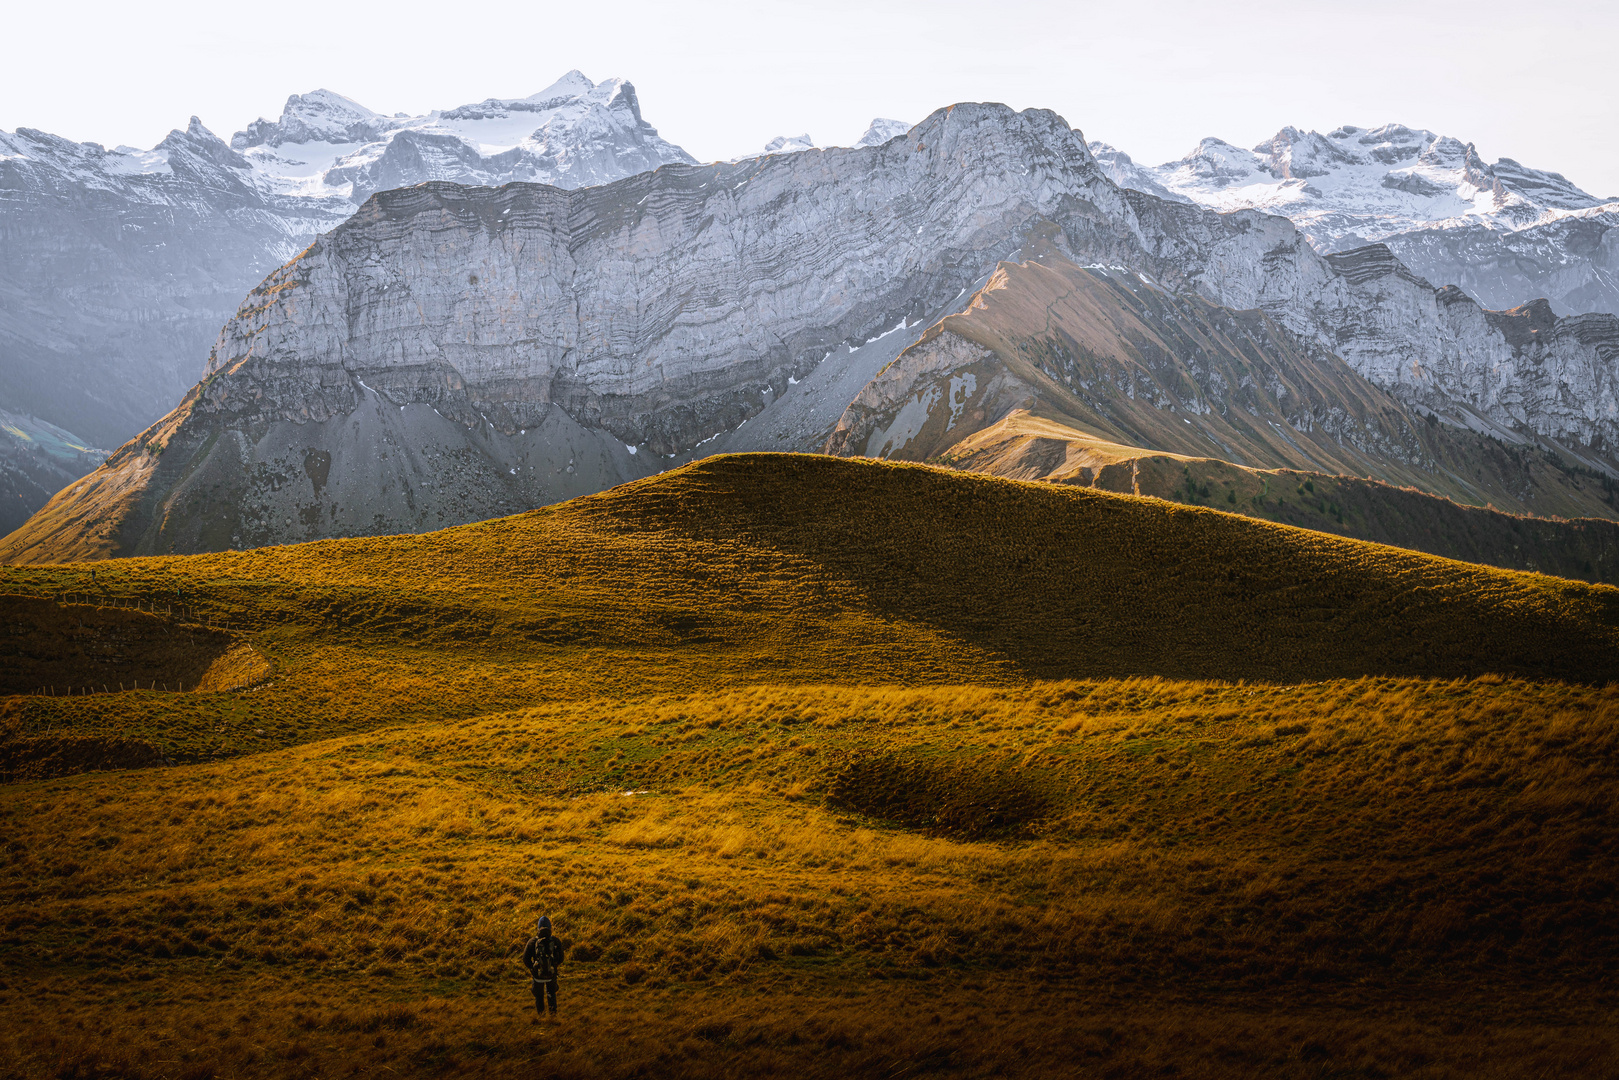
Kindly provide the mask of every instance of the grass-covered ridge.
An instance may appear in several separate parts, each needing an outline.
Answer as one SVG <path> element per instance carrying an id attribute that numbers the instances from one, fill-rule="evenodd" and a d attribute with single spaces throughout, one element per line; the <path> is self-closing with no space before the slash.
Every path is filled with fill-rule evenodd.
<path id="1" fill-rule="evenodd" d="M 1534 1076 L 1612 1073 L 1616 762 L 1615 589 L 1462 564 L 1167 502 L 880 463 L 765 455 L 724 458 L 547 510 L 440 533 L 166 559 L 0 570 L 0 592 L 66 598 L 61 618 L 134 604 L 257 650 L 274 670 L 246 689 L 0 698 L 11 783 L 0 789 L 0 1075 L 814 1075 Z M 538 910 L 549 910 L 567 941 L 562 1028 L 535 1029 L 514 955 Z"/>

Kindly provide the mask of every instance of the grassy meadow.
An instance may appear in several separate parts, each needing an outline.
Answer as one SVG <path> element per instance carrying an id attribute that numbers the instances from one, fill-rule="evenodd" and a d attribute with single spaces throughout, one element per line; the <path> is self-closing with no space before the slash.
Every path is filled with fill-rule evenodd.
<path id="1" fill-rule="evenodd" d="M 1443 560 L 1160 501 L 875 463 L 763 455 L 719 459 L 559 507 L 441 533 L 179 558 L 2 569 L 8 671 L 76 656 L 79 693 L 11 687 L 0 703 L 0 1076 L 158 1077 L 475 1075 L 634 1076 L 1599 1076 L 1619 1073 L 1611 987 L 1619 952 L 1615 891 L 1618 590 Z M 567 944 L 557 1022 L 536 1022 L 517 955 L 542 910 Z M 198 690 L 86 690 L 149 679 L 165 661 L 215 675 Z"/>

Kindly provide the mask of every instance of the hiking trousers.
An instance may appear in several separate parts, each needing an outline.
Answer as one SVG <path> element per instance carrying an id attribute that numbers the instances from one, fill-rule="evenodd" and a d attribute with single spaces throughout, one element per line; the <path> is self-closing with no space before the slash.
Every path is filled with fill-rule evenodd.
<path id="1" fill-rule="evenodd" d="M 555 978 L 545 981 L 536 979 L 532 980 L 532 991 L 534 996 L 537 1012 L 545 1014 L 548 1003 L 550 1013 L 554 1015 L 557 1010 L 557 982 Z"/>

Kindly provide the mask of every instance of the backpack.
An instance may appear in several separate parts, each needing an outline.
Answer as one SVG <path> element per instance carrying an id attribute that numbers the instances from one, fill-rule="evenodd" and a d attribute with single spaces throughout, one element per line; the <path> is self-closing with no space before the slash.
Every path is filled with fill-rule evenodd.
<path id="1" fill-rule="evenodd" d="M 555 980 L 557 972 L 554 952 L 560 952 L 555 937 L 535 938 L 537 946 L 535 964 L 533 970 L 533 980 L 541 982 L 547 982 Z"/>

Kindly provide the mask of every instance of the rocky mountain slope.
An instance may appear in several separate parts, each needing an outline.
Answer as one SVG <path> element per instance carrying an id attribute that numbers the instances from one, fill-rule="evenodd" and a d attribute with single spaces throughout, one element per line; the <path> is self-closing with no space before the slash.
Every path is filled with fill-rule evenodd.
<path id="1" fill-rule="evenodd" d="M 1132 312 L 1118 291 L 1096 333 L 1135 343 L 1156 319 L 1165 363 L 1190 373 L 1171 395 L 1131 377 L 1115 384 L 1141 428 L 1148 402 L 1164 422 L 1197 428 L 1207 447 L 1258 461 L 1292 443 L 1306 459 L 1371 460 L 1429 473 L 1450 461 L 1426 427 L 1475 428 L 1522 446 L 1559 443 L 1565 455 L 1603 466 L 1619 432 L 1613 380 L 1619 318 L 1556 319 L 1548 311 L 1486 312 L 1456 289 L 1436 290 L 1379 247 L 1324 258 L 1284 219 L 1248 211 L 1221 214 L 1116 187 L 1068 123 L 1051 112 L 967 103 L 938 111 L 903 137 L 863 148 L 821 150 L 698 167 L 679 165 L 577 192 L 521 183 L 494 190 L 438 183 L 374 195 L 357 214 L 255 288 L 217 340 L 206 377 L 177 409 L 5 541 L 7 559 L 197 550 L 327 536 L 423 529 L 601 487 L 773 432 L 777 448 L 881 452 L 836 426 L 887 341 L 898 351 L 971 301 L 1002 263 L 1059 257 L 1077 270 L 1098 266 L 1162 293 Z M 983 346 L 941 331 L 918 348 L 967 342 L 934 367 L 966 377 Z M 1260 379 L 1264 395 L 1248 395 L 1241 379 Z"/>
<path id="2" fill-rule="evenodd" d="M 385 117 L 327 90 L 292 96 L 278 121 L 257 120 L 227 144 L 194 119 L 149 151 L 75 143 L 28 128 L 0 136 L 0 408 L 67 431 L 70 442 L 116 447 L 165 413 L 199 376 L 210 345 L 249 287 L 347 217 L 374 190 L 442 178 L 487 185 L 525 179 L 569 188 L 606 182 L 690 156 L 663 140 L 642 118 L 632 85 L 617 78 L 597 84 L 572 71 L 548 89 L 526 99 L 488 101 L 418 117 Z M 30 512 L 44 501 L 24 493 Z"/>
<path id="3" fill-rule="evenodd" d="M 56 492 L 101 464 L 108 455 L 106 451 L 82 445 L 72 433 L 30 417 L 0 409 L 0 529 L 8 533 L 19 527 Z"/>
<path id="4" fill-rule="evenodd" d="M 1094 143 L 1092 149 L 1117 184 L 1219 210 L 1259 209 L 1289 217 L 1320 251 L 1344 251 L 1373 242 L 1385 243 L 1409 268 L 1438 284 L 1457 284 L 1488 308 L 1508 308 L 1545 297 L 1559 315 L 1619 309 L 1619 197 L 1599 198 L 1583 191 L 1560 174 L 1531 168 L 1507 158 L 1487 164 L 1469 143 L 1392 123 L 1372 130 L 1345 125 L 1325 135 L 1289 127 L 1251 151 L 1211 137 L 1180 160 L 1145 168 L 1114 148 Z"/>
<path id="5" fill-rule="evenodd" d="M 1040 250 L 1025 263 L 1003 264 L 963 312 L 943 318 L 869 381 L 839 419 L 826 445 L 832 453 L 947 462 L 1017 478 L 1096 484 L 1104 470 L 1154 455 L 1226 461 L 1238 468 L 1302 470 L 1422 488 L 1468 504 L 1563 517 L 1615 515 L 1613 487 L 1551 455 L 1503 445 L 1464 427 L 1437 423 L 1361 376 L 1331 351 L 1291 333 L 1261 310 L 1231 311 L 1197 297 L 1172 293 L 1124 267 L 1078 266 L 1054 251 Z M 1019 430 L 1042 422 L 1068 434 L 1007 458 L 1005 433 L 983 441 L 1017 415 Z"/>

